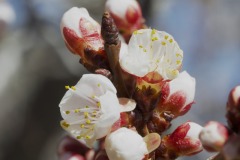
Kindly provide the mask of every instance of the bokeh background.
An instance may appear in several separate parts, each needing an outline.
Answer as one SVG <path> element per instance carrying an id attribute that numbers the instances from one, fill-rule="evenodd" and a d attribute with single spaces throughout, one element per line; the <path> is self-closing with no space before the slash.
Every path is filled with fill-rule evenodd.
<path id="1" fill-rule="evenodd" d="M 105 0 L 0 0 L 0 121 L 0 160 L 57 160 L 56 149 L 60 139 L 66 134 L 59 125 L 59 121 L 61 120 L 58 105 L 65 92 L 64 85 L 73 85 L 78 81 L 82 74 L 87 72 L 79 63 L 79 58 L 73 55 L 67 50 L 61 37 L 59 26 L 61 18 L 64 12 L 73 6 L 86 7 L 92 16 L 100 22 L 104 7 Z M 229 91 L 235 86 L 240 84 L 240 0 L 140 0 L 147 24 L 153 28 L 166 31 L 174 36 L 177 41 L 184 52 L 184 64 L 183 69 L 188 71 L 197 80 L 195 104 L 187 115 L 179 118 L 173 122 L 173 130 L 178 125 L 188 120 L 196 122 L 203 125 L 210 120 L 216 120 L 226 124 L 225 113 L 225 107 Z M 205 160 L 210 154 L 203 152 L 191 158 L 187 157 L 179 158 L 185 160 Z"/>

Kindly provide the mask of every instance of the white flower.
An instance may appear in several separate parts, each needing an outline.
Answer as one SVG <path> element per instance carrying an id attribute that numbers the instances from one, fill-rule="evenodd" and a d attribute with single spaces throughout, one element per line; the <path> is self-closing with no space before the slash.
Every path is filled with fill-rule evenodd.
<path id="1" fill-rule="evenodd" d="M 65 12 L 65 13 L 62 18 L 61 25 L 60 27 L 62 35 L 68 47 L 73 53 L 78 54 L 81 56 L 83 55 L 83 50 L 86 46 L 90 46 L 91 48 L 95 50 L 100 50 L 98 49 L 103 48 L 103 41 L 100 34 L 101 30 L 101 26 L 91 17 L 90 16 L 88 12 L 85 8 L 80 8 L 74 7 Z"/>
<path id="2" fill-rule="evenodd" d="M 200 139 L 205 149 L 209 151 L 220 151 L 227 140 L 228 138 L 228 131 L 226 127 L 220 123 L 219 122 L 211 121 L 206 124 L 206 125 L 202 130 L 199 136 Z"/>
<path id="3" fill-rule="evenodd" d="M 125 128 L 121 128 L 113 132 L 106 137 L 105 144 L 105 148 L 109 159 L 112 160 L 142 160 L 147 153 L 148 155 L 148 152 L 147 145 L 142 137 L 136 132 L 130 129 Z"/>
<path id="4" fill-rule="evenodd" d="M 129 73 L 130 73 L 139 77 L 143 77 L 151 72 L 156 72 L 160 74 L 164 79 L 173 79 L 178 76 L 182 63 L 183 57 L 183 51 L 179 47 L 177 43 L 172 36 L 167 33 L 162 31 L 158 31 L 154 29 L 140 29 L 142 30 L 135 31 L 132 36 L 129 42 L 127 52 L 121 52 L 121 56 L 120 63 L 122 68 Z"/>
<path id="5" fill-rule="evenodd" d="M 73 87 L 65 86 L 68 90 L 61 101 L 59 105 L 62 117 L 65 120 L 61 121 L 61 126 L 66 130 L 71 133 L 74 137 L 82 141 L 85 141 L 88 147 L 92 147 L 92 146 L 96 139 L 99 139 L 107 135 L 111 130 L 112 125 L 120 118 L 120 112 L 125 111 L 129 111 L 134 109 L 136 105 L 134 101 L 130 100 L 126 104 L 126 98 L 120 99 L 125 101 L 125 106 L 121 105 L 116 95 L 116 90 L 110 80 L 105 77 L 101 75 L 91 74 L 83 75 L 79 82 Z"/>

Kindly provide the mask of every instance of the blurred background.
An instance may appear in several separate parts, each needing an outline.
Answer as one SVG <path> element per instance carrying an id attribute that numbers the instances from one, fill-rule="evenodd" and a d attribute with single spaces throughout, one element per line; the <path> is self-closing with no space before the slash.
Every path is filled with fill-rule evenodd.
<path id="1" fill-rule="evenodd" d="M 61 36 L 59 26 L 61 18 L 64 12 L 73 6 L 84 7 L 88 9 L 91 16 L 100 22 L 104 7 L 105 0 L 0 0 L 0 117 L 0 160 L 57 160 L 56 152 L 56 148 L 59 141 L 66 133 L 60 127 L 59 122 L 61 119 L 58 105 L 65 92 L 64 85 L 73 85 L 78 81 L 82 74 L 87 72 L 79 63 L 79 58 L 70 53 L 65 46 Z M 195 104 L 187 115 L 174 121 L 173 130 L 178 125 L 188 120 L 196 122 L 203 125 L 210 120 L 216 120 L 226 124 L 225 115 L 225 107 L 229 91 L 235 86 L 240 84 L 240 0 L 142 0 L 143 13 L 149 26 L 156 29 L 166 31 L 174 37 L 184 52 L 184 63 L 183 70 L 187 70 L 197 80 Z M 210 154 L 203 152 L 193 157 L 184 157 L 178 159 L 189 160 L 205 160 Z"/>

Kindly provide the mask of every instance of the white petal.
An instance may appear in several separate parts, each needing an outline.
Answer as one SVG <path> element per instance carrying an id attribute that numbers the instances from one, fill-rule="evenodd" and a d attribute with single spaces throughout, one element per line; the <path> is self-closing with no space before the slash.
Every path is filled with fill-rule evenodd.
<path id="1" fill-rule="evenodd" d="M 107 93 L 100 97 L 99 96 L 100 101 L 102 114 L 101 116 L 95 125 L 95 135 L 97 139 L 101 138 L 107 135 L 109 132 L 112 126 L 120 117 L 120 107 L 116 94 L 110 93 L 112 92 L 107 92 Z"/>
<path id="2" fill-rule="evenodd" d="M 82 94 L 90 96 L 98 96 L 102 95 L 108 91 L 109 91 L 115 94 L 117 93 L 116 89 L 110 80 L 104 76 L 97 74 L 84 74 L 80 80 L 76 85 L 77 91 L 81 91 L 81 95 Z"/>
<path id="3" fill-rule="evenodd" d="M 146 154 L 148 154 L 148 152 L 146 144 L 141 136 L 136 132 L 130 129 L 125 128 L 121 128 L 117 130 L 108 135 L 105 140 L 105 148 L 109 159 L 112 160 L 139 160 L 143 159 Z"/>
<path id="4" fill-rule="evenodd" d="M 136 102 L 132 99 L 124 98 L 118 98 L 120 104 L 121 110 L 121 112 L 128 112 L 134 110 L 136 106 Z"/>

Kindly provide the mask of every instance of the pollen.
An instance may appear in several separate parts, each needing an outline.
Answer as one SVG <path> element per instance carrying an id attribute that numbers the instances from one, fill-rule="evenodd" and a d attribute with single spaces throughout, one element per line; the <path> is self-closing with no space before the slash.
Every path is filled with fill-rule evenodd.
<path id="1" fill-rule="evenodd" d="M 70 88 L 75 91 L 77 89 L 75 88 L 77 87 L 73 86 Z"/>
<path id="2" fill-rule="evenodd" d="M 133 32 L 134 35 L 137 35 L 138 33 L 137 29 L 136 31 Z"/>
<path id="3" fill-rule="evenodd" d="M 86 124 L 91 124 L 91 120 L 87 119 L 86 120 Z"/>
<path id="4" fill-rule="evenodd" d="M 69 86 L 65 86 L 65 89 L 69 89 L 71 87 Z"/>
<path id="5" fill-rule="evenodd" d="M 182 61 L 178 60 L 176 62 L 177 65 L 181 64 L 181 62 Z"/>
<path id="6" fill-rule="evenodd" d="M 139 45 L 139 48 L 143 48 L 143 46 L 141 45 Z"/>
<path id="7" fill-rule="evenodd" d="M 142 50 L 145 52 L 147 52 L 147 50 L 145 49 Z"/>
<path id="8" fill-rule="evenodd" d="M 151 35 L 152 35 L 156 34 L 156 30 L 154 29 L 152 29 Z"/>
<path id="9" fill-rule="evenodd" d="M 84 112 L 84 117 L 87 118 L 88 118 L 89 114 L 88 112 Z"/>
<path id="10" fill-rule="evenodd" d="M 78 139 L 82 139 L 84 137 L 80 135 L 80 136 L 75 137 Z"/>
<path id="11" fill-rule="evenodd" d="M 177 52 L 176 57 L 182 57 L 182 55 L 178 53 Z"/>
<path id="12" fill-rule="evenodd" d="M 76 109 L 75 108 L 74 113 L 79 113 L 80 111 L 80 109 Z"/>
<path id="13" fill-rule="evenodd" d="M 157 41 L 158 39 L 159 38 L 155 37 L 151 39 L 153 41 Z"/>
<path id="14" fill-rule="evenodd" d="M 86 105 L 85 108 L 89 108 L 90 107 Z"/>
<path id="15" fill-rule="evenodd" d="M 96 110 L 95 112 L 94 110 L 92 113 L 92 117 L 93 115 L 95 117 L 97 114 Z"/>
<path id="16" fill-rule="evenodd" d="M 169 36 L 167 35 L 166 35 L 163 37 L 167 40 Z"/>
<path id="17" fill-rule="evenodd" d="M 179 74 L 178 73 L 178 70 L 172 70 L 172 74 L 175 75 Z"/>
<path id="18" fill-rule="evenodd" d="M 172 43 L 173 41 L 173 39 L 170 39 L 169 42 Z"/>
<path id="19" fill-rule="evenodd" d="M 80 127 L 83 128 L 86 126 L 83 124 L 81 124 Z"/>
<path id="20" fill-rule="evenodd" d="M 65 114 L 70 114 L 70 111 L 66 110 L 68 111 L 65 111 Z"/>
<path id="21" fill-rule="evenodd" d="M 68 128 L 70 125 L 65 121 L 64 120 L 61 124 L 62 127 L 64 128 Z"/>
<path id="22" fill-rule="evenodd" d="M 97 107 L 100 107 L 101 105 L 101 103 L 99 102 L 97 102 Z"/>
<path id="23" fill-rule="evenodd" d="M 166 44 L 166 42 L 162 41 L 161 43 L 164 47 Z"/>
<path id="24" fill-rule="evenodd" d="M 95 95 L 93 95 L 90 97 L 94 99 L 95 97 Z"/>
<path id="25" fill-rule="evenodd" d="M 87 139 L 90 139 L 90 136 L 88 135 L 84 137 Z"/>
<path id="26" fill-rule="evenodd" d="M 102 84 L 98 83 L 97 86 L 100 87 L 101 85 Z"/>

